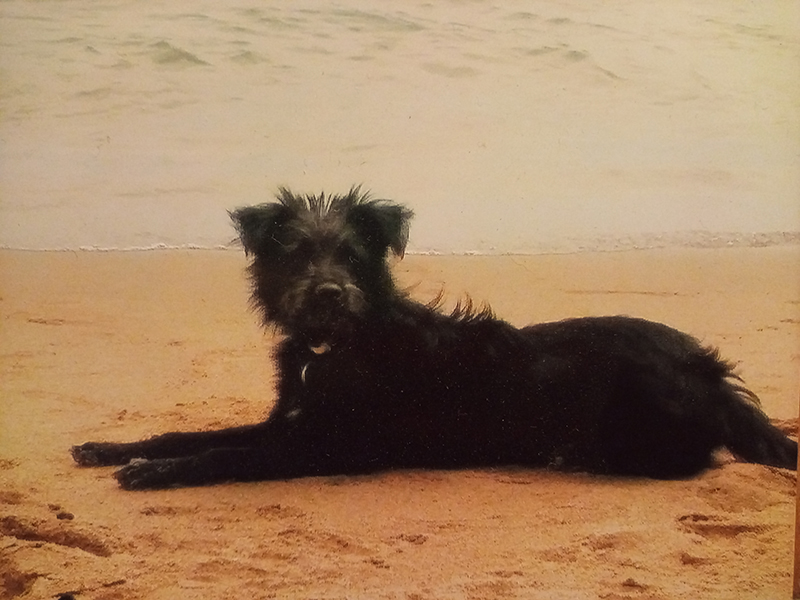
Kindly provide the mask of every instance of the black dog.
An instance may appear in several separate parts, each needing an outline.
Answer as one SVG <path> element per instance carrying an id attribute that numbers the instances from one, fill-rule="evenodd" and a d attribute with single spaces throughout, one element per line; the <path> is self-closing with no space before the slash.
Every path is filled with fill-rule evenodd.
<path id="1" fill-rule="evenodd" d="M 745 461 L 796 469 L 797 444 L 771 425 L 759 408 L 756 396 L 741 385 L 729 364 L 692 337 L 661 324 L 625 317 L 580 318 L 518 329 L 494 317 L 490 311 L 459 307 L 451 314 L 414 302 L 397 290 L 387 265 L 387 253 L 403 254 L 412 212 L 400 205 L 370 199 L 355 188 L 345 195 L 300 197 L 283 188 L 276 203 L 238 209 L 231 214 L 251 263 L 254 305 L 262 311 L 265 324 L 275 326 L 284 337 L 275 350 L 279 373 L 277 404 L 268 419 L 260 424 L 210 432 L 170 433 L 132 444 L 87 443 L 71 449 L 79 465 L 126 465 L 114 474 L 123 488 L 132 489 L 370 472 L 390 468 L 452 468 L 488 465 L 551 466 L 602 473 L 669 478 L 688 477 L 711 465 L 712 451 L 724 445 Z"/>

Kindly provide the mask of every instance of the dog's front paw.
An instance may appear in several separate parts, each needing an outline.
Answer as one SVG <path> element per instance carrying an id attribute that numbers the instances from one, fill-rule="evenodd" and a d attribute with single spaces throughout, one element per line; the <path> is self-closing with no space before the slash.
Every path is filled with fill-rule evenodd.
<path id="1" fill-rule="evenodd" d="M 181 467 L 186 459 L 158 459 L 154 460 L 134 459 L 129 464 L 114 472 L 114 476 L 122 488 L 128 490 L 159 489 L 181 485 Z"/>
<path id="2" fill-rule="evenodd" d="M 72 456 L 76 463 L 82 466 L 92 467 L 103 466 L 118 465 L 127 463 L 131 458 L 126 444 L 99 442 L 88 442 L 80 445 L 73 446 L 70 451 Z"/>

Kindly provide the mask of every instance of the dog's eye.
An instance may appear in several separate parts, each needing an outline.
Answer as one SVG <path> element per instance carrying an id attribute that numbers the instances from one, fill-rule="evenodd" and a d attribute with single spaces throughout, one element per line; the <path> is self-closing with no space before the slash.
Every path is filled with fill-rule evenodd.
<path id="1" fill-rule="evenodd" d="M 336 253 L 337 255 L 337 259 L 341 262 L 358 263 L 358 257 L 355 251 L 351 246 L 347 245 L 340 245 L 337 249 Z"/>
<path id="2" fill-rule="evenodd" d="M 299 240 L 286 245 L 284 249 L 288 255 L 297 260 L 306 260 L 310 259 L 314 252 L 314 245 L 308 240 Z"/>

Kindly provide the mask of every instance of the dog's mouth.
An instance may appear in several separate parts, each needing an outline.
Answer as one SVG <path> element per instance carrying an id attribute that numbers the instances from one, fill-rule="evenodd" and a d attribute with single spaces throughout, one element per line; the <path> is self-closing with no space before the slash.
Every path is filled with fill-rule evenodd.
<path id="1" fill-rule="evenodd" d="M 310 321 L 296 323 L 294 328 L 296 333 L 303 337 L 312 350 L 317 347 L 330 347 L 343 340 L 349 337 L 354 327 L 354 319 L 344 319 L 322 318 L 316 314 L 316 318 Z"/>

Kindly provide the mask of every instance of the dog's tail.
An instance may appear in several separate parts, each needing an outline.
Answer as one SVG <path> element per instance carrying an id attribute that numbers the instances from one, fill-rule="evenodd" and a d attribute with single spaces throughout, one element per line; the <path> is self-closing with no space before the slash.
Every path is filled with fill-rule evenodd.
<path id="1" fill-rule="evenodd" d="M 798 458 L 798 444 L 771 423 L 766 415 L 760 408 L 760 403 L 757 396 L 741 384 L 739 380 L 728 367 L 720 392 L 725 409 L 723 417 L 724 423 L 724 443 L 730 451 L 743 460 L 749 462 L 796 470 Z"/>

